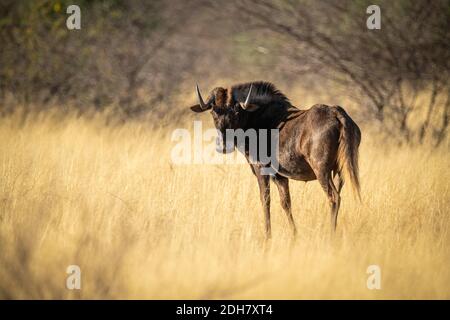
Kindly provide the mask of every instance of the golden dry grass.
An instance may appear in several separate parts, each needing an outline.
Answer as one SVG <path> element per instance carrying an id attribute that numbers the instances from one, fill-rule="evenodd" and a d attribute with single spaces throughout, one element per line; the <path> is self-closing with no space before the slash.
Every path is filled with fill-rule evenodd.
<path id="1" fill-rule="evenodd" d="M 176 166 L 170 163 L 171 128 L 150 129 L 144 124 L 132 123 L 115 127 L 105 127 L 100 120 L 69 117 L 61 120 L 41 114 L 19 125 L 19 116 L 12 116 L 0 121 L 0 298 L 135 298 L 278 299 L 403 298 L 450 299 L 449 150 L 433 151 L 427 148 L 397 148 L 372 144 L 374 140 L 364 136 L 360 152 L 362 204 L 355 201 L 347 184 L 344 188 L 337 234 L 329 238 L 329 208 L 325 197 L 317 182 L 292 182 L 293 212 L 299 231 L 298 240 L 293 242 L 276 190 L 272 188 L 272 216 L 273 238 L 269 244 L 264 241 L 263 222 L 256 181 L 247 165 L 202 165 Z M 72 264 L 80 265 L 82 273 L 82 288 L 79 292 L 65 289 L 66 267 Z M 372 264 L 380 265 L 382 274 L 382 290 L 368 290 L 366 268 Z"/>

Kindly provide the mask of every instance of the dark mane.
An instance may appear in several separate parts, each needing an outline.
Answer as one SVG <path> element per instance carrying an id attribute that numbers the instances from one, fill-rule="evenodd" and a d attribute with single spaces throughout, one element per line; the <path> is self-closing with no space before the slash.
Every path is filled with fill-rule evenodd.
<path id="1" fill-rule="evenodd" d="M 243 102 L 247 95 L 251 85 L 253 86 L 251 97 L 251 101 L 254 103 L 258 103 L 262 105 L 267 105 L 277 103 L 283 105 L 290 105 L 289 99 L 270 82 L 258 81 L 254 81 L 256 82 L 251 82 L 235 85 L 231 87 L 232 96 L 235 101 Z"/>

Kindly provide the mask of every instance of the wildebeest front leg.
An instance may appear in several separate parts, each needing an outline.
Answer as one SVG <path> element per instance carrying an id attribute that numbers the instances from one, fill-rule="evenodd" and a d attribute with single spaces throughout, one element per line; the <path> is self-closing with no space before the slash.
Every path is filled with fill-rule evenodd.
<path id="1" fill-rule="evenodd" d="M 276 176 L 275 178 L 274 176 L 274 181 L 277 186 L 279 192 L 281 205 L 286 214 L 291 228 L 295 237 L 296 233 L 296 228 L 291 209 L 291 201 L 289 189 L 289 179 L 281 176 Z"/>
<path id="2" fill-rule="evenodd" d="M 260 191 L 260 197 L 262 204 L 264 212 L 265 218 L 265 224 L 266 238 L 269 239 L 271 238 L 271 233 L 270 210 L 270 180 L 268 175 L 261 175 L 258 167 L 254 167 Z"/>

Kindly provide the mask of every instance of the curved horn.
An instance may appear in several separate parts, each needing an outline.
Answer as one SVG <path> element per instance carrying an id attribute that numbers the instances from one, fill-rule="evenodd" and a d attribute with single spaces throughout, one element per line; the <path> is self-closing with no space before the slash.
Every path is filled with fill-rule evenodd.
<path id="1" fill-rule="evenodd" d="M 199 102 L 200 106 L 202 109 L 206 109 L 207 107 L 207 106 L 204 102 L 203 98 L 202 98 L 198 84 L 197 83 L 196 88 L 197 95 Z"/>
<path id="2" fill-rule="evenodd" d="M 250 98 L 252 90 L 252 85 L 251 83 L 250 88 L 248 94 L 244 103 L 243 106 L 244 110 L 247 107 L 250 100 Z"/>

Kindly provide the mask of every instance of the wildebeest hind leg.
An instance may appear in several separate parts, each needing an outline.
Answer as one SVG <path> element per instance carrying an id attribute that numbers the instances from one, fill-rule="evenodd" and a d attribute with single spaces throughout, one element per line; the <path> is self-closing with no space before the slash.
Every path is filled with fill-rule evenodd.
<path id="1" fill-rule="evenodd" d="M 335 173 L 334 172 L 334 176 L 333 181 L 336 187 L 338 193 L 340 194 L 341 191 L 344 184 L 344 181 L 342 177 L 342 173 L 339 171 Z"/>
<path id="2" fill-rule="evenodd" d="M 338 191 L 333 181 L 331 174 L 327 172 L 328 173 L 321 173 L 317 174 L 317 178 L 319 182 L 326 194 L 330 202 L 331 210 L 331 225 L 333 230 L 335 231 L 337 226 L 337 222 L 338 212 L 340 205 L 340 196 Z M 342 183 L 340 183 L 338 188 L 342 188 Z"/>

